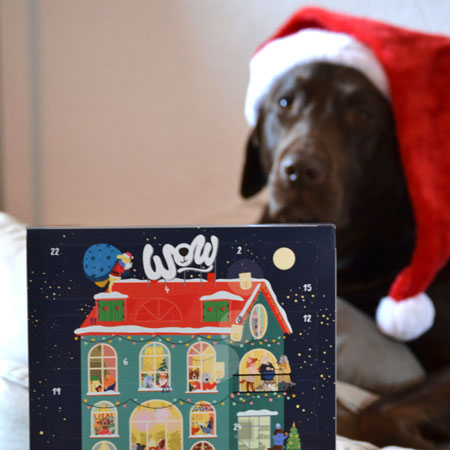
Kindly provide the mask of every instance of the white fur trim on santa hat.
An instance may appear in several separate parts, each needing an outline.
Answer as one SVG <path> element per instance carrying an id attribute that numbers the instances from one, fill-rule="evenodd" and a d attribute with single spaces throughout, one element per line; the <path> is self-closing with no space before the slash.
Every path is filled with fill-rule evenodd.
<path id="1" fill-rule="evenodd" d="M 427 331 L 432 327 L 435 316 L 435 309 L 432 301 L 425 293 L 421 293 L 413 297 L 400 301 L 396 301 L 390 297 L 386 297 L 382 299 L 377 309 L 376 318 L 378 326 L 383 333 L 400 341 L 407 341 L 414 340 Z"/>
<path id="2" fill-rule="evenodd" d="M 259 108 L 263 98 L 280 76 L 298 64 L 317 62 L 326 62 L 344 65 L 361 71 L 385 96 L 389 98 L 389 84 L 383 68 L 371 49 L 347 34 L 315 29 L 304 29 L 294 34 L 271 41 L 255 54 L 250 62 L 250 75 L 245 104 L 245 115 L 250 126 L 255 126 L 257 121 Z"/>

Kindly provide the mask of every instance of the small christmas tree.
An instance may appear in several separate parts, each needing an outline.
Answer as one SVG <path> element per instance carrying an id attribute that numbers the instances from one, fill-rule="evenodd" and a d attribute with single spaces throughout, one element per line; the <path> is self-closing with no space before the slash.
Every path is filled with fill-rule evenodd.
<path id="1" fill-rule="evenodd" d="M 161 372 L 167 372 L 167 363 L 166 358 L 163 358 L 158 368 L 158 371 Z"/>
<path id="2" fill-rule="evenodd" d="M 290 450 L 301 450 L 301 443 L 298 431 L 296 427 L 295 422 L 293 422 L 292 426 L 289 432 L 289 439 L 288 437 L 286 448 Z"/>

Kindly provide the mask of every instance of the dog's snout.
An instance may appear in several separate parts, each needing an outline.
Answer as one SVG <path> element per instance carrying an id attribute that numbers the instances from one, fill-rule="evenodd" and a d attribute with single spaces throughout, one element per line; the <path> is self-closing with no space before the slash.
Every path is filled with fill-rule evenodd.
<path id="1" fill-rule="evenodd" d="M 325 164 L 318 158 L 312 155 L 292 154 L 288 154 L 281 159 L 280 168 L 280 176 L 286 181 L 290 183 L 294 183 L 311 184 L 320 182 L 324 179 L 326 170 Z"/>

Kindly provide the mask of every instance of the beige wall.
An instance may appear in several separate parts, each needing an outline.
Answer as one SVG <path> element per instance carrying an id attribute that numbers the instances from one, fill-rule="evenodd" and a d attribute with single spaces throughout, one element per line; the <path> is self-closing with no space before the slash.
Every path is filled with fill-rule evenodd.
<path id="1" fill-rule="evenodd" d="M 287 15 L 304 2 L 286 0 L 0 0 L 1 78 L 1 177 L 4 209 L 32 224 L 130 225 L 191 223 L 225 208 L 237 200 L 244 142 L 248 131 L 242 112 L 246 85 L 248 60 L 254 49 Z M 448 2 L 419 0 L 337 1 L 316 3 L 417 28 L 450 34 Z"/>

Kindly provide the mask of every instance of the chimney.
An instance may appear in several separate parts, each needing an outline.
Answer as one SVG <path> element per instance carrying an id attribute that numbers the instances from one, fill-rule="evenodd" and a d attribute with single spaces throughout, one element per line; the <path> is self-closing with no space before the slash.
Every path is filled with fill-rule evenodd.
<path id="1" fill-rule="evenodd" d="M 239 273 L 240 287 L 241 289 L 246 290 L 250 289 L 252 287 L 252 283 L 251 272 L 242 272 L 244 273 Z"/>
<path id="2" fill-rule="evenodd" d="M 216 279 L 216 277 L 215 272 L 209 272 L 207 275 L 207 281 L 213 283 L 215 283 Z"/>

